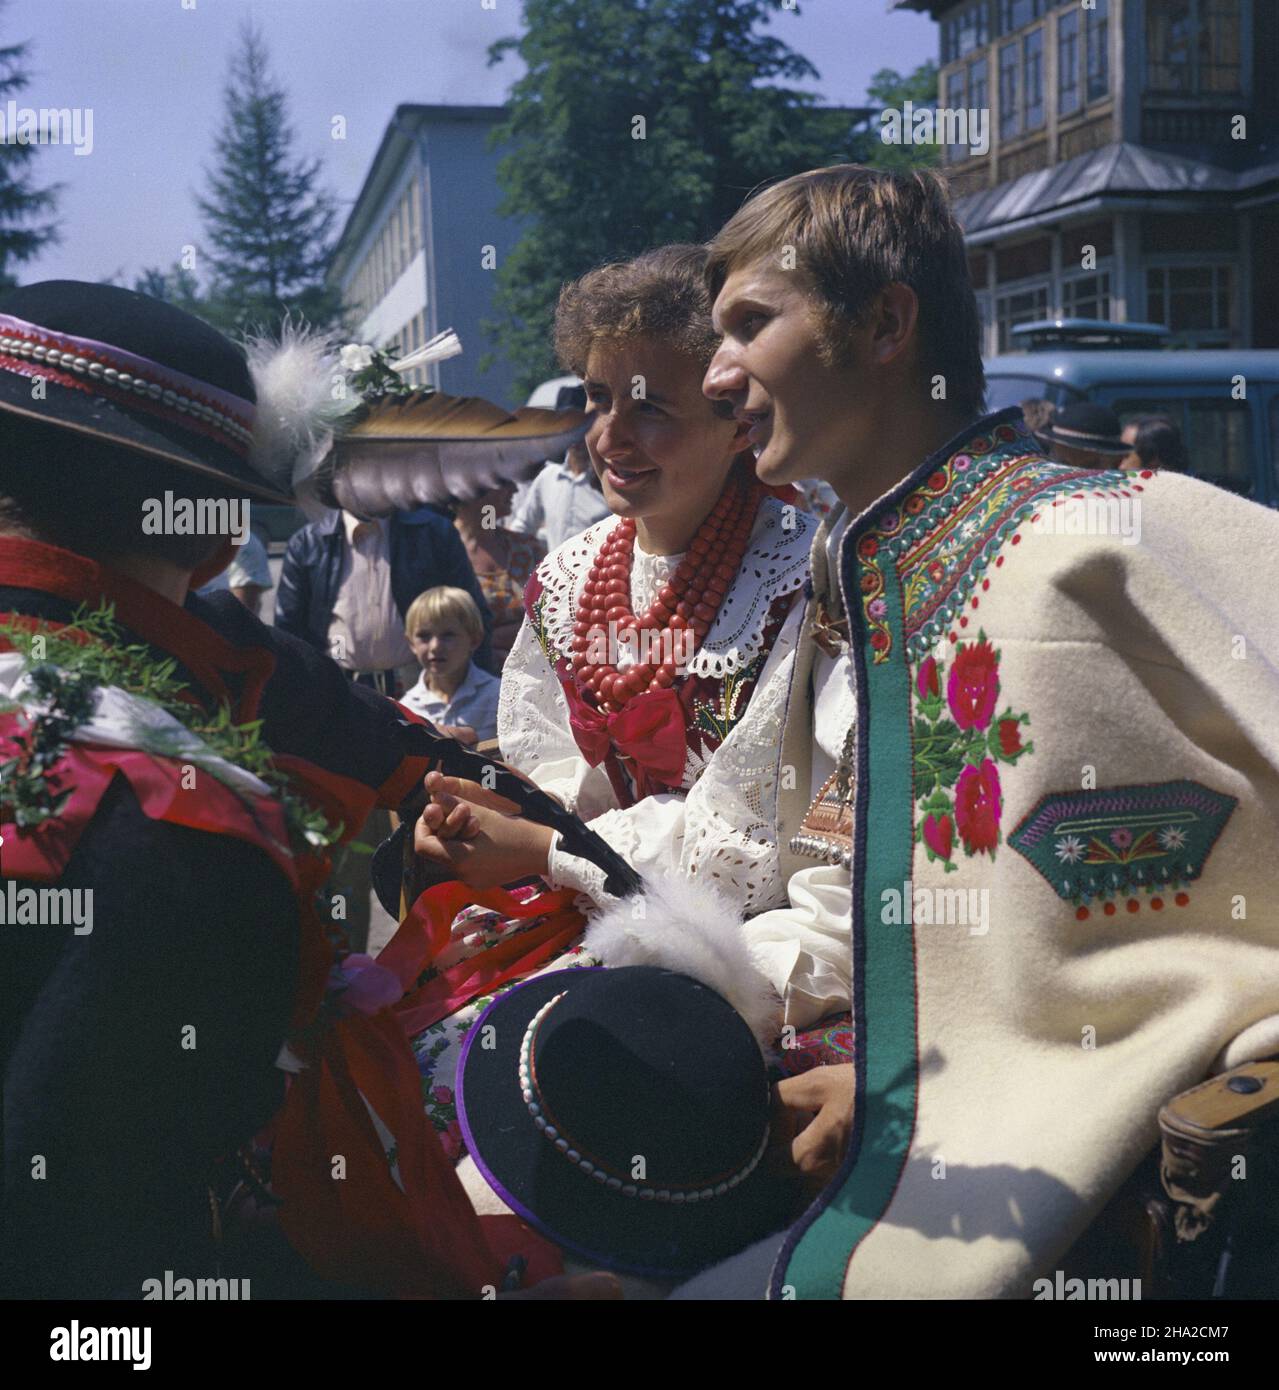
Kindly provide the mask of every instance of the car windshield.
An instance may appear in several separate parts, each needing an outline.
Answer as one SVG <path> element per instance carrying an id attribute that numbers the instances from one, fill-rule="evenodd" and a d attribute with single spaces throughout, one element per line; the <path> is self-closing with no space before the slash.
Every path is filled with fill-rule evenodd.
<path id="1" fill-rule="evenodd" d="M 1251 496 L 1255 487 L 1249 410 L 1246 402 L 1189 394 L 1178 400 L 1164 396 L 1141 398 L 1119 398 L 1112 403 L 1123 425 L 1145 416 L 1164 417 L 1180 430 L 1188 459 L 1186 472 L 1243 496 Z"/>
<path id="2" fill-rule="evenodd" d="M 1082 394 L 1060 383 L 1035 375 L 1001 375 L 987 376 L 987 411 L 992 413 L 1020 403 L 1028 399 L 1045 399 L 1059 406 L 1076 399 L 1082 399 Z"/>

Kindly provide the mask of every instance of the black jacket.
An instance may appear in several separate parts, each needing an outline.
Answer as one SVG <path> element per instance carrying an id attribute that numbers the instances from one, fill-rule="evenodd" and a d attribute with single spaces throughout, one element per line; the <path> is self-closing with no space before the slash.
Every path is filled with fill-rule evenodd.
<path id="1" fill-rule="evenodd" d="M 393 514 L 390 519 L 389 544 L 393 598 L 402 619 L 415 598 L 427 589 L 443 585 L 465 589 L 476 601 L 484 622 L 486 637 L 475 658 L 484 669 L 491 670 L 491 652 L 488 637 L 492 624 L 491 615 L 462 542 L 450 520 L 431 507 Z M 308 524 L 295 533 L 288 543 L 276 596 L 275 626 L 327 653 L 329 626 L 338 590 L 343 551 L 347 543 L 339 511 L 318 522 Z"/>
<path id="2" fill-rule="evenodd" d="M 4 1189 L 0 1212 L 0 1289 L 5 1295 L 139 1298 L 147 1278 L 212 1276 L 206 1175 L 214 1158 L 233 1152 L 269 1120 L 283 1097 L 283 1074 L 274 1067 L 297 989 L 299 921 L 292 887 L 264 850 L 240 840 L 151 819 L 143 813 L 128 781 L 117 777 L 82 835 L 56 887 L 93 889 L 93 931 L 77 937 L 69 926 L 5 926 L 0 965 L 0 1068 L 4 1083 Z M 402 766 L 405 730 L 392 703 L 346 680 L 328 657 L 263 625 L 228 593 L 188 599 L 186 608 L 236 646 L 268 647 L 277 663 L 258 703 L 264 743 L 377 788 Z M 75 605 L 35 590 L 0 589 L 0 613 L 19 612 L 67 622 Z M 195 1048 L 181 1046 L 186 1026 L 195 1026 Z"/>

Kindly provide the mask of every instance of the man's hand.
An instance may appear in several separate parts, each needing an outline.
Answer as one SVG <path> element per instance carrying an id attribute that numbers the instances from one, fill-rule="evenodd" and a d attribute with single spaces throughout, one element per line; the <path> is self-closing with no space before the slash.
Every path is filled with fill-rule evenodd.
<path id="1" fill-rule="evenodd" d="M 779 1082 L 774 1089 L 774 1121 L 783 1141 L 789 1139 L 789 1158 L 807 1186 L 817 1190 L 823 1187 L 833 1178 L 847 1151 L 852 1128 L 855 1092 L 855 1067 L 851 1064 L 821 1066 Z"/>
<path id="2" fill-rule="evenodd" d="M 433 799 L 419 818 L 414 829 L 414 851 L 434 865 L 446 869 L 473 888 L 483 890 L 534 875 L 546 874 L 553 831 L 458 797 L 445 790 L 445 784 L 458 781 L 431 772 L 424 782 Z M 500 803 L 504 800 L 485 793 L 487 797 Z"/>

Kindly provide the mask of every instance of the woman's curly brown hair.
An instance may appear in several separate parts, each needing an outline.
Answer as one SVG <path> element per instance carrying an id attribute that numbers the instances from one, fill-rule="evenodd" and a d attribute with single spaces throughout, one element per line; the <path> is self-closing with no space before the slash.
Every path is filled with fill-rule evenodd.
<path id="1" fill-rule="evenodd" d="M 564 369 L 584 378 L 590 351 L 598 341 L 618 342 L 648 337 L 692 358 L 705 369 L 720 341 L 711 324 L 711 301 L 706 288 L 707 248 L 696 244 L 672 244 L 643 253 L 631 260 L 599 266 L 563 288 L 557 305 L 554 342 L 557 356 Z"/>

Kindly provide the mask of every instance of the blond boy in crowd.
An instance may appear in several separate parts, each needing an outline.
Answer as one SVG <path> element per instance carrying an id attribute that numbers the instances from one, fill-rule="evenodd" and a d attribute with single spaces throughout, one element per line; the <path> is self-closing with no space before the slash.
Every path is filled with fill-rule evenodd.
<path id="1" fill-rule="evenodd" d="M 423 672 L 415 685 L 404 695 L 400 703 L 461 742 L 471 744 L 495 738 L 500 679 L 482 670 L 473 659 L 485 639 L 482 616 L 472 596 L 460 588 L 441 586 L 424 591 L 413 601 L 406 616 L 406 638 Z"/>

